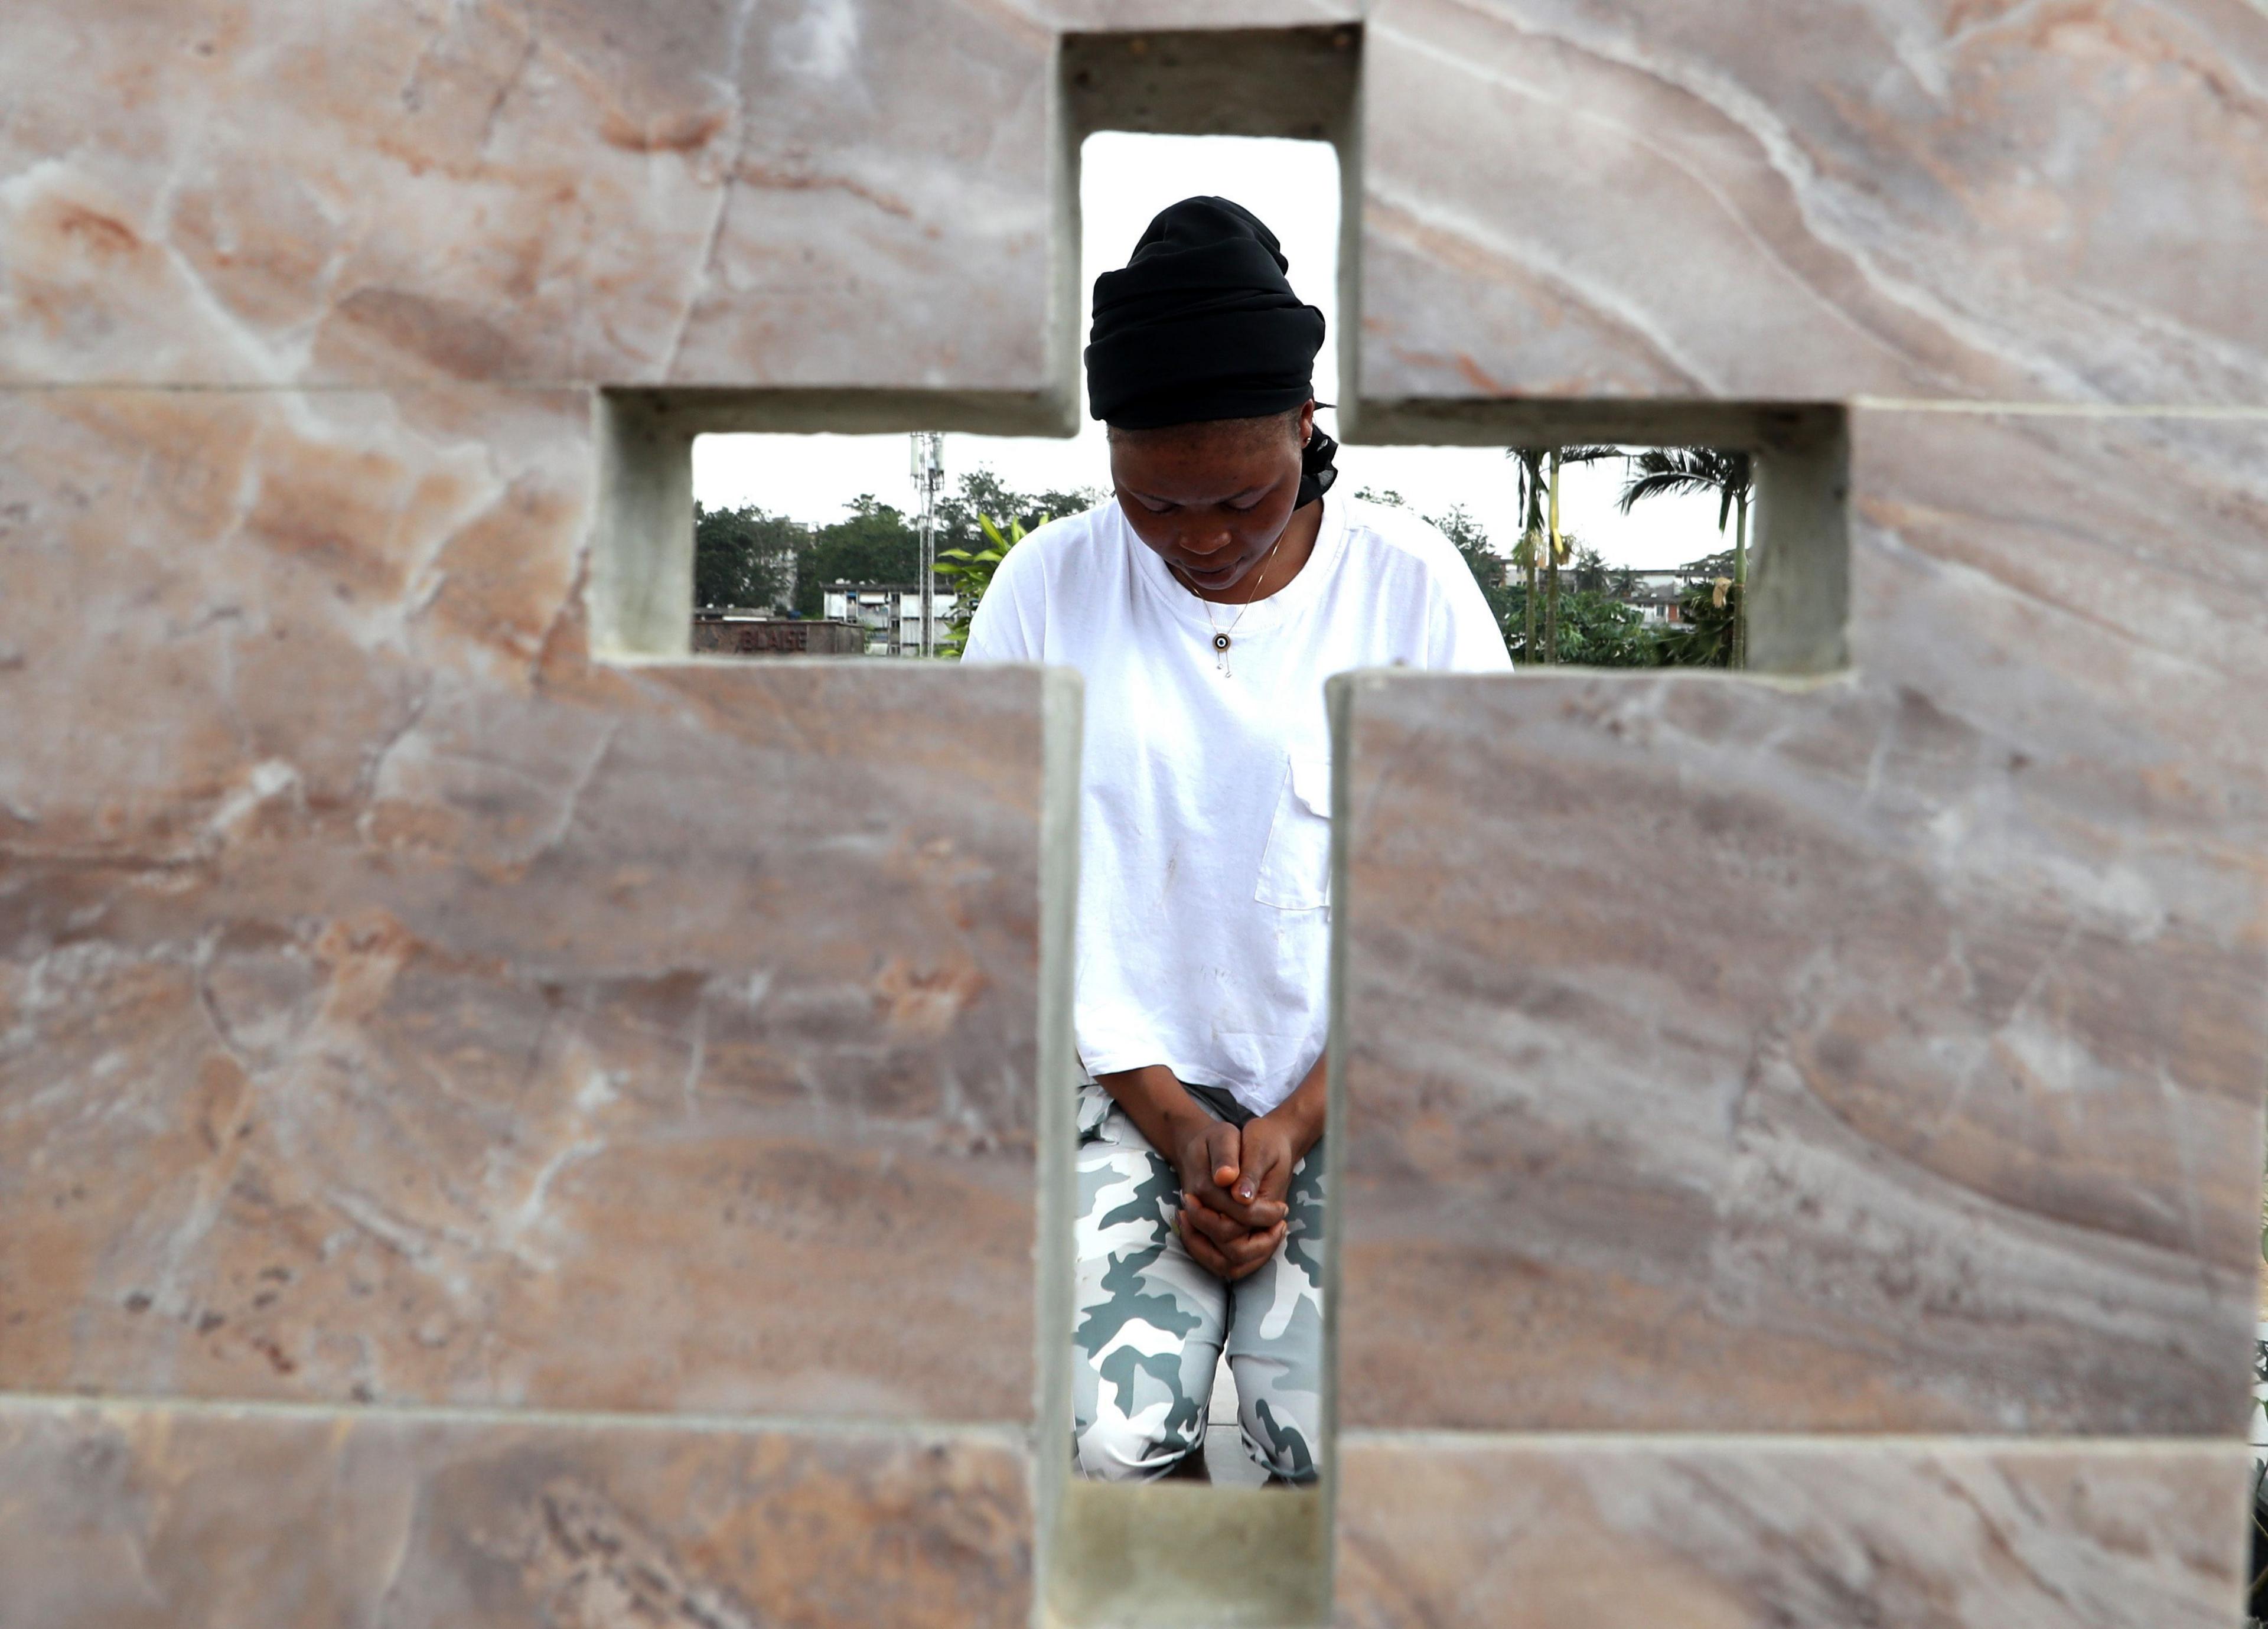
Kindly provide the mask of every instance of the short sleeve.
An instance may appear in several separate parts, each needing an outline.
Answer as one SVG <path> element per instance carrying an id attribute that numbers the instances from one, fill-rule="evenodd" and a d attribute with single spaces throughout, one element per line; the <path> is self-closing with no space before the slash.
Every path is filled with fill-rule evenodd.
<path id="1" fill-rule="evenodd" d="M 1045 631 L 1043 578 L 1037 550 L 1032 549 L 1027 538 L 1003 558 L 972 619 L 962 660 L 976 662 L 1036 662 L 1043 660 Z"/>
<path id="2" fill-rule="evenodd" d="M 1425 667 L 1431 670 L 1479 673 L 1511 671 L 1513 665 L 1505 638 L 1480 587 L 1459 556 L 1451 555 L 1457 569 L 1438 572 L 1434 581 Z"/>

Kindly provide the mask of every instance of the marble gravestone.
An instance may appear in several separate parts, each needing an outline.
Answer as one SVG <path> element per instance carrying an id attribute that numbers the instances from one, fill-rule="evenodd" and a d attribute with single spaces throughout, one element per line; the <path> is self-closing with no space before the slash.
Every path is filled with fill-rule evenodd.
<path id="1" fill-rule="evenodd" d="M 684 440 L 699 427 L 1069 429 L 1076 135 L 1097 122 L 1328 136 L 1348 178 L 1348 439 L 1489 442 L 1740 424 L 1792 403 L 1835 416 L 1848 537 L 1824 658 L 1749 674 L 1359 675 L 1337 686 L 1340 1205 L 1329 1613 L 1343 1625 L 2234 1626 L 2242 1613 L 2268 985 L 2268 16 L 2243 0 L 1966 5 L 1603 0 L 14 0 L 0 38 L 0 1625 L 1012 1625 L 1045 1619 L 1057 1509 L 1064 958 L 1080 697 L 1061 673 L 688 660 L 622 597 L 676 571 Z"/>

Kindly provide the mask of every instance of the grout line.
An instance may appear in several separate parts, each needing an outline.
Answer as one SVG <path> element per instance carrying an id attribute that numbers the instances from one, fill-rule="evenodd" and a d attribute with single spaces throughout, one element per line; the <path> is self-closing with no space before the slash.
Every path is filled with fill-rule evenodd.
<path id="1" fill-rule="evenodd" d="M 79 1412 L 146 1412 L 202 1417 L 336 1421 L 365 1419 L 390 1423 L 667 1431 L 702 1434 L 916 1438 L 1027 1447 L 1029 1431 L 1019 1423 L 546 1409 L 435 1404 L 394 1404 L 65 1393 L 0 1392 L 0 1415 Z M 2242 1434 L 2164 1436 L 1869 1432 L 1748 1433 L 1387 1429 L 1344 1428 L 1336 1434 L 1340 1447 L 1421 1448 L 1433 1452 L 1734 1450 L 1774 1452 L 2054 1451 L 2135 1455 L 2182 1451 L 2246 1452 L 2252 1446 Z"/>
<path id="2" fill-rule="evenodd" d="M 790 399 L 799 394 L 836 395 L 846 387 L 746 384 L 688 385 L 569 379 L 507 378 L 474 380 L 416 378 L 394 380 L 293 382 L 138 380 L 0 380 L 0 394 L 135 393 L 234 395 L 391 394 L 418 391 L 461 392 L 731 394 Z M 2239 421 L 2268 420 L 2268 405 L 2072 402 L 2042 401 L 1899 397 L 1859 394 L 1843 402 L 1851 409 L 1960 415 L 2133 418 L 2187 418 Z M 1488 409 L 1510 402 L 1524 409 L 1615 410 L 1636 413 L 1650 409 L 1703 409 L 1737 411 L 1767 410 L 1792 405 L 1781 401 L 1730 396 L 1717 398 L 1461 398 L 1448 404 L 1462 409 Z M 938 388 L 890 386 L 849 389 L 908 397 L 959 398 L 971 394 L 1022 400 L 1035 394 L 1028 390 L 988 387 Z M 1027 431 L 1029 439 L 1063 439 Z M 1432 445 L 1395 441 L 1383 446 Z"/>
<path id="3" fill-rule="evenodd" d="M 418 380 L 376 381 L 331 381 L 299 384 L 117 381 L 0 381 L 0 399 L 75 394 L 211 395 L 217 397 L 404 397 L 422 393 L 490 394 L 501 397 L 603 395 L 619 392 L 733 392 L 789 399 L 806 388 L 815 394 L 831 394 L 835 387 L 609 384 L 595 380 Z M 2268 424 L 2268 406 L 2120 404 L 1857 396 L 1841 404 L 1851 411 L 1979 417 L 2063 419 L 2102 422 L 2187 421 L 2196 423 Z M 1611 407 L 1639 415 L 1650 409 L 1700 407 L 1734 412 L 1765 410 L 1786 403 L 1730 397 L 1698 402 L 1690 398 L 1631 398 L 1612 402 Z M 703 434 L 896 433 L 840 429 L 805 430 L 768 424 L 742 431 L 728 426 L 702 431 Z M 1520 397 L 1522 408 L 1564 407 L 1572 412 L 1599 406 L 1590 399 L 1554 402 Z M 1023 428 L 968 432 L 1037 439 L 1061 439 L 1047 431 Z M 933 394 L 944 401 L 969 393 L 893 387 L 880 389 L 902 397 Z M 1351 446 L 1427 446 L 1455 444 L 1396 439 L 1386 443 L 1354 442 Z M 978 391 L 1023 402 L 1030 391 Z M 1475 399 L 1460 406 L 1489 407 L 1489 399 Z"/>
<path id="4" fill-rule="evenodd" d="M 451 1426 L 507 1425 L 549 1428 L 566 1426 L 607 1430 L 655 1430 L 716 1434 L 794 1434 L 850 1437 L 890 1437 L 989 1442 L 1024 1448 L 1028 1442 L 1028 1428 L 1019 1423 L 854 1418 L 646 1412 L 423 1404 L 395 1404 L 44 1393 L 0 1392 L 0 1414 L 91 1411 L 157 1412 L 204 1417 L 338 1421 L 342 1419 Z"/>

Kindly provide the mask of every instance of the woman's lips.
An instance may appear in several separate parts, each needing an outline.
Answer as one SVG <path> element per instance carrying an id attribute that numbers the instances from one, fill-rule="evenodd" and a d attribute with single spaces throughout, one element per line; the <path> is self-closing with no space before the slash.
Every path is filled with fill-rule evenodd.
<path id="1" fill-rule="evenodd" d="M 1184 574 L 1193 580 L 1208 586 L 1225 586 L 1235 578 L 1238 569 L 1237 563 L 1233 562 L 1227 565 L 1211 570 L 1206 570 L 1187 565 L 1182 568 Z"/>

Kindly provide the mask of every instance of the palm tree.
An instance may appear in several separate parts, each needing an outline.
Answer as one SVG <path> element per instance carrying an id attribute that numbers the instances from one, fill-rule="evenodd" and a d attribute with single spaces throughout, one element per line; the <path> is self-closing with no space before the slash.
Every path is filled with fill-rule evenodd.
<path id="1" fill-rule="evenodd" d="M 1751 455 L 1744 451 L 1707 448 L 1656 448 L 1646 450 L 1630 461 L 1629 473 L 1618 498 L 1618 506 L 1625 514 L 1639 499 L 1663 495 L 1715 491 L 1719 497 L 1719 530 L 1722 534 L 1728 520 L 1737 517 L 1734 551 L 1733 585 L 1735 600 L 1731 666 L 1745 667 L 1747 604 L 1745 587 L 1748 522 L 1754 478 Z"/>
<path id="2" fill-rule="evenodd" d="M 1594 462 L 1621 455 L 1619 447 L 1579 446 L 1568 447 L 1512 447 L 1506 453 L 1518 464 L 1524 531 L 1517 557 L 1525 564 L 1527 591 L 1523 646 L 1533 661 L 1536 647 L 1534 608 L 1535 602 L 1539 557 L 1543 570 L 1545 615 L 1543 642 L 1543 661 L 1556 664 L 1558 659 L 1559 568 L 1568 560 L 1570 542 L 1559 526 L 1560 472 L 1566 465 Z"/>
<path id="3" fill-rule="evenodd" d="M 1535 660 L 1535 614 L 1538 569 L 1542 549 L 1540 542 L 1544 531 L 1543 492 L 1545 485 L 1544 468 L 1551 449 L 1541 447 L 1511 447 L 1506 453 L 1518 466 L 1519 500 L 1521 511 L 1521 535 L 1514 556 L 1524 570 L 1523 659 L 1530 664 Z"/>

